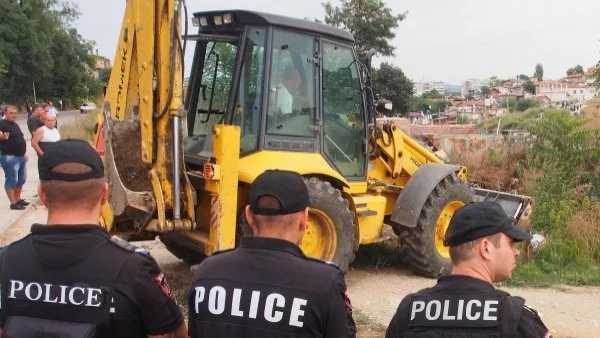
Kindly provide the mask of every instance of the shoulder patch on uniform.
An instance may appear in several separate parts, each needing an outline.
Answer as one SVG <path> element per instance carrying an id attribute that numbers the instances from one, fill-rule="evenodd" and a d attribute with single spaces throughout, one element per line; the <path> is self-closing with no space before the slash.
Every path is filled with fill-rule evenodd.
<path id="1" fill-rule="evenodd" d="M 322 264 L 326 264 L 335 268 L 339 270 L 340 270 L 340 268 L 338 264 L 334 262 L 320 259 L 310 257 L 306 257 L 306 259 L 312 261 L 317 262 Z"/>
<path id="2" fill-rule="evenodd" d="M 168 297 L 171 298 L 171 289 L 167 281 L 167 279 L 164 273 L 160 272 L 154 278 L 158 285 L 160 290 Z"/>

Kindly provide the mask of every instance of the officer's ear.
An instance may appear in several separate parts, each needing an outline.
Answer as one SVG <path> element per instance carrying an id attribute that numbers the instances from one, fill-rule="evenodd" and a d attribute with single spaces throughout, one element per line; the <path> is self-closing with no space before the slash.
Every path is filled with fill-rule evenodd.
<path id="1" fill-rule="evenodd" d="M 109 186 L 107 182 L 106 181 L 103 185 L 102 193 L 101 198 L 101 205 L 105 205 L 107 201 L 109 192 Z"/>
<path id="2" fill-rule="evenodd" d="M 309 209 L 307 206 L 300 214 L 299 229 L 299 231 L 303 232 L 306 230 L 308 218 L 309 210 Z"/>
<path id="3" fill-rule="evenodd" d="M 253 234 L 255 234 L 257 233 L 256 229 L 256 225 L 250 209 L 250 207 L 251 206 L 247 205 L 244 211 L 244 214 L 247 222 L 251 229 Z"/>
<path id="4" fill-rule="evenodd" d="M 44 190 L 41 184 L 39 185 L 38 186 L 38 195 L 42 204 L 47 207 L 47 198 Z"/>
<path id="5" fill-rule="evenodd" d="M 495 247 L 488 237 L 483 237 L 485 238 L 482 238 L 478 246 L 477 245 L 480 256 L 486 260 L 491 260 L 493 251 L 492 247 L 496 248 Z"/>

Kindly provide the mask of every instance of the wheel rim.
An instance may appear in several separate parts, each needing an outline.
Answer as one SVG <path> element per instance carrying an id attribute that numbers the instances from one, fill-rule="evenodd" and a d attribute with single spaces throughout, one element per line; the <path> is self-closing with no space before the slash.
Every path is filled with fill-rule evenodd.
<path id="1" fill-rule="evenodd" d="M 458 208 L 459 208 L 465 204 L 460 201 L 452 201 L 443 208 L 437 221 L 435 236 L 435 243 L 438 254 L 442 257 L 448 259 L 450 258 L 449 251 L 449 247 L 445 246 L 443 242 L 452 216 Z"/>
<path id="2" fill-rule="evenodd" d="M 309 213 L 306 230 L 302 239 L 300 246 L 305 254 L 310 257 L 332 261 L 334 256 L 337 245 L 337 236 L 334 223 L 328 215 L 321 210 L 310 208 Z"/>

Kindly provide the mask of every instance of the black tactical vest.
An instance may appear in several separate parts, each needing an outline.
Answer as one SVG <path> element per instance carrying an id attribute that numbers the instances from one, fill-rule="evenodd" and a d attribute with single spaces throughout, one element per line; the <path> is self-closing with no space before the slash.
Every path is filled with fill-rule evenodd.
<path id="1" fill-rule="evenodd" d="M 404 329 L 404 338 L 439 338 L 462 337 L 478 338 L 491 337 L 517 337 L 517 329 L 524 302 L 520 297 L 510 297 L 507 293 L 497 290 L 490 293 L 484 292 L 479 293 L 458 291 L 452 292 L 446 290 L 439 292 L 429 289 L 433 292 L 420 293 L 412 295 L 409 303 L 408 314 L 404 314 L 401 324 Z"/>
<path id="2" fill-rule="evenodd" d="M 75 263 L 62 267 L 50 267 L 43 264 L 36 258 L 31 236 L 27 236 L 22 240 L 6 248 L 2 260 L 2 279 L 1 310 L 6 319 L 3 330 L 3 338 L 19 337 L 24 338 L 34 337 L 38 338 L 49 337 L 56 338 L 67 337 L 71 338 L 88 337 L 95 337 L 98 329 L 108 326 L 115 283 L 122 267 L 132 252 L 116 245 L 108 240 L 103 241 L 89 251 L 88 255 Z"/>

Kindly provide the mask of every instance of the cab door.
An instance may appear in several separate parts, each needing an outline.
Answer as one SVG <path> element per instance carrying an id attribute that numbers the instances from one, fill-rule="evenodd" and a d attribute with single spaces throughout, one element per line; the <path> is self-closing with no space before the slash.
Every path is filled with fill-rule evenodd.
<path id="1" fill-rule="evenodd" d="M 336 169 L 349 181 L 361 181 L 366 179 L 367 159 L 367 133 L 365 123 L 365 109 L 358 65 L 351 45 L 336 42 L 323 39 L 321 43 L 322 67 L 321 77 L 322 87 L 322 119 L 323 123 L 322 134 L 322 152 L 330 164 Z"/>

